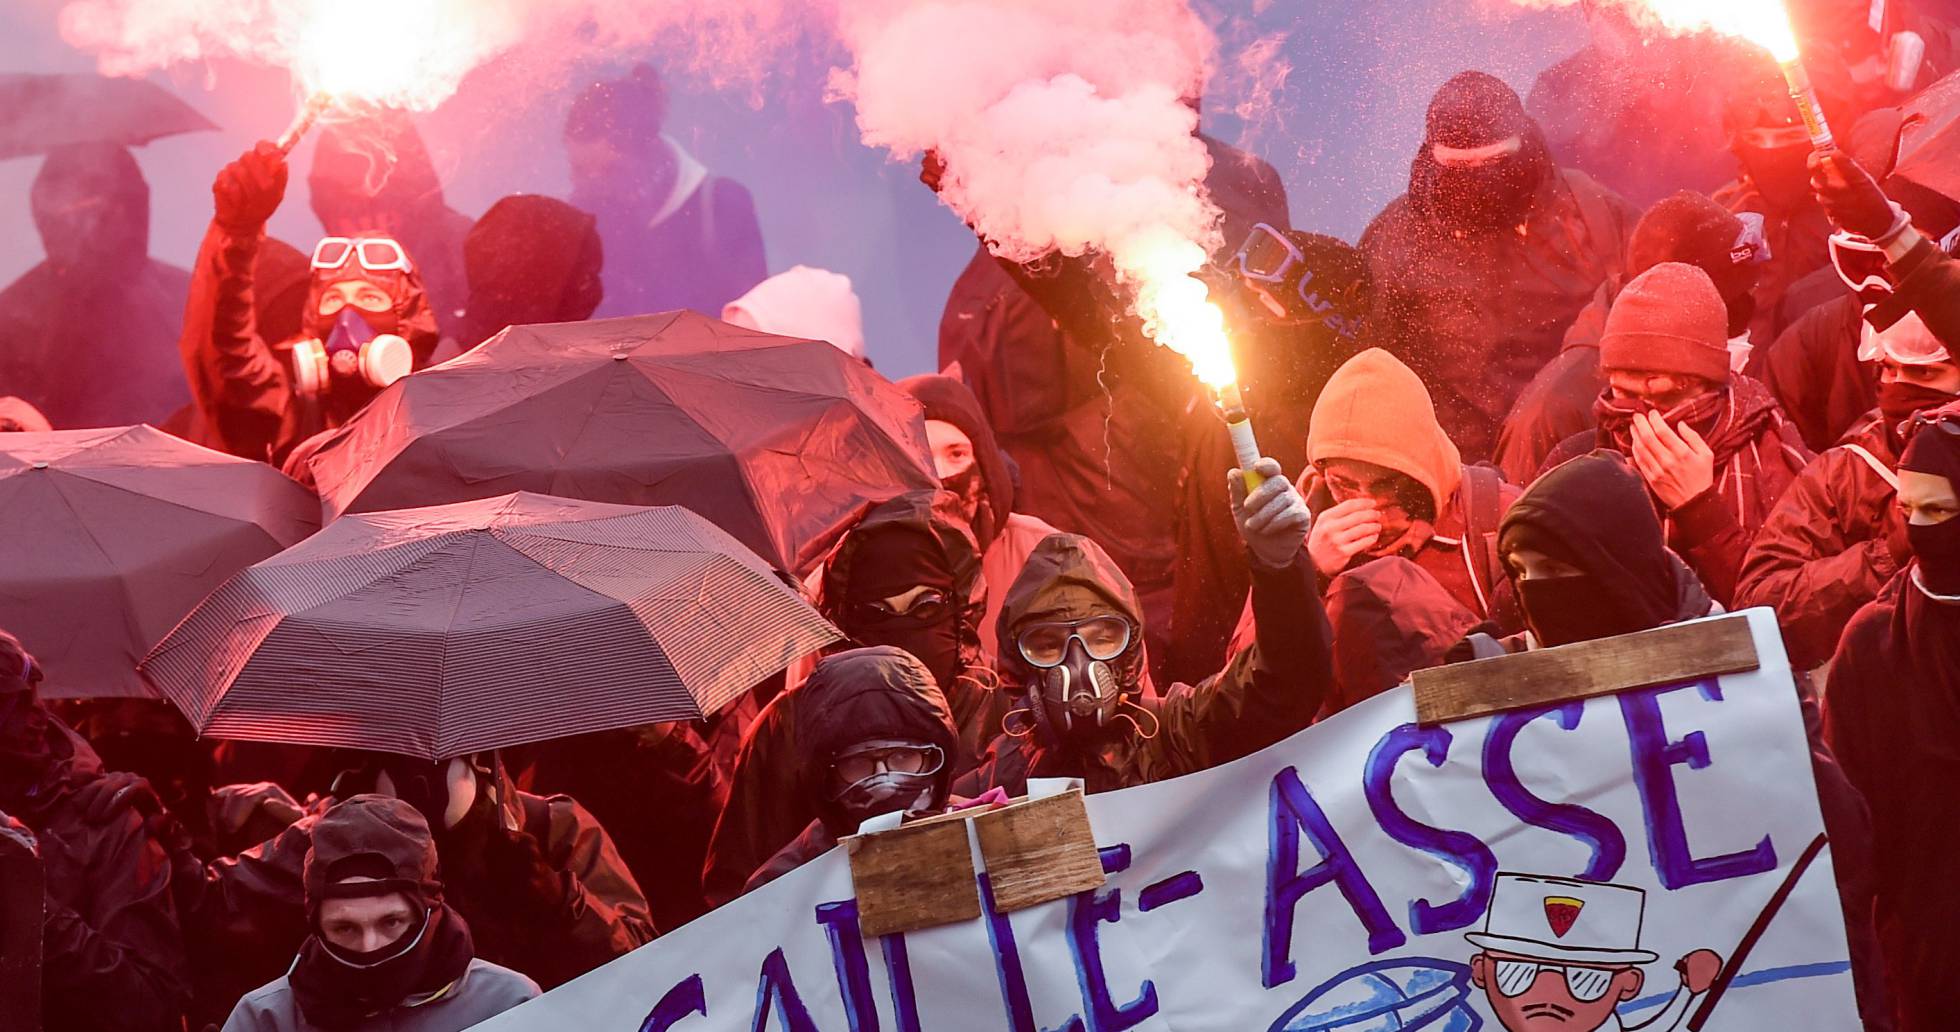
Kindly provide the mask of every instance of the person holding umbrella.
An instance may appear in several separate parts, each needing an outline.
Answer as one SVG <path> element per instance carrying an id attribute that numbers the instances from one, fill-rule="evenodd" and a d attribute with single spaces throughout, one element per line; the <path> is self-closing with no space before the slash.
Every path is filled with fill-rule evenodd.
<path id="1" fill-rule="evenodd" d="M 166 851 L 137 807 L 112 807 L 98 816 L 90 802 L 109 777 L 92 748 L 38 700 L 41 668 L 15 637 L 0 630 L 0 826 L 27 840 L 44 869 L 47 891 L 43 920 L 42 1001 L 47 1032 L 92 1032 L 110 1029 L 155 1032 L 178 1029 L 190 992 Z"/>
<path id="2" fill-rule="evenodd" d="M 428 825 L 417 810 L 402 801 L 378 795 L 357 795 L 322 814 L 304 868 L 308 936 L 287 974 L 242 998 L 223 1027 L 224 1032 L 308 1032 L 320 1028 L 353 1032 L 458 1032 L 538 996 L 539 986 L 522 975 L 475 957 L 469 924 L 445 902 L 436 849 Z"/>

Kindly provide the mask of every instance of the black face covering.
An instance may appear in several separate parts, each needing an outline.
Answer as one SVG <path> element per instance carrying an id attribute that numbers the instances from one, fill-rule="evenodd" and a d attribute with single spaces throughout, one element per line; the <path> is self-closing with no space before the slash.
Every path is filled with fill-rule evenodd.
<path id="1" fill-rule="evenodd" d="M 1513 158 L 1491 166 L 1460 169 L 1440 167 L 1435 172 L 1431 210 L 1458 227 L 1468 229 L 1490 229 L 1518 224 L 1527 217 L 1541 178 L 1535 165 L 1521 158 Z"/>
<path id="2" fill-rule="evenodd" d="M 401 941 L 368 954 L 334 948 L 316 933 L 305 941 L 288 979 L 301 1014 L 309 1024 L 328 1029 L 354 1028 L 416 996 L 434 994 L 463 976 L 475 954 L 468 925 L 452 910 L 441 904 L 429 909 L 424 924 Z"/>
<path id="3" fill-rule="evenodd" d="M 1956 395 L 1936 390 L 1923 385 L 1901 380 L 1880 382 L 1877 392 L 1878 407 L 1889 424 L 1898 424 L 1918 412 L 1935 408 L 1956 401 Z"/>
<path id="4" fill-rule="evenodd" d="M 1960 595 L 1960 517 L 1934 525 L 1907 524 L 1906 533 L 1926 588 L 1934 593 L 1951 596 Z"/>
<path id="5" fill-rule="evenodd" d="M 1622 609 L 1601 604 L 1606 590 L 1587 575 L 1552 578 L 1520 579 L 1517 583 L 1527 623 L 1540 644 L 1551 647 L 1645 630 L 1649 626 Z"/>
<path id="6" fill-rule="evenodd" d="M 1770 208 L 1782 212 L 1795 211 L 1811 203 L 1813 198 L 1809 183 L 1808 161 L 1811 150 L 1809 144 L 1770 148 L 1763 148 L 1739 142 L 1734 149 L 1750 180 L 1757 188 Z"/>
<path id="7" fill-rule="evenodd" d="M 979 464 L 977 460 L 964 471 L 941 480 L 942 489 L 960 498 L 960 508 L 970 526 L 978 527 L 979 509 L 986 502 L 985 495 L 986 487 Z"/>
<path id="8" fill-rule="evenodd" d="M 927 534 L 909 529 L 879 533 L 861 544 L 851 566 L 841 629 L 860 645 L 890 645 L 905 650 L 926 665 L 941 688 L 949 687 L 962 670 L 960 652 L 960 604 L 943 548 Z M 928 610 L 918 607 L 902 615 L 883 612 L 878 606 L 886 599 L 901 595 L 921 586 L 941 595 L 945 602 Z"/>

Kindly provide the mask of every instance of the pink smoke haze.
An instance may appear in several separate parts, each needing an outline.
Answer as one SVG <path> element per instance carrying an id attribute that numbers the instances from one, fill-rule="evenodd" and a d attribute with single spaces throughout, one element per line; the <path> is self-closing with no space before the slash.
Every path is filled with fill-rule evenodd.
<path id="1" fill-rule="evenodd" d="M 1612 7 L 1622 12 L 1645 31 L 1678 35 L 1706 31 L 1746 40 L 1767 49 L 1778 62 L 1794 61 L 1800 54 L 1783 0 L 1597 0 L 1595 7 Z M 1578 6 L 1582 0 L 1508 0 L 1514 5 L 1536 10 Z"/>

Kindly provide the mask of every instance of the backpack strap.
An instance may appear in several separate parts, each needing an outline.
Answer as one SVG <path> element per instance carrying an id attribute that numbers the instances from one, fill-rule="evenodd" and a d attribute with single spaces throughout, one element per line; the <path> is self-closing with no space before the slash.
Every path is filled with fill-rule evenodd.
<path id="1" fill-rule="evenodd" d="M 1488 618 L 1502 573 L 1498 558 L 1497 533 L 1502 514 L 1502 493 L 1504 482 L 1501 472 L 1487 465 L 1464 466 L 1462 493 L 1465 526 L 1462 542 L 1466 565 L 1486 610 L 1482 615 Z"/>
<path id="2" fill-rule="evenodd" d="M 1899 480 L 1897 474 L 1880 461 L 1867 449 L 1857 443 L 1848 443 L 1841 446 L 1861 459 L 1885 482 L 1896 492 L 1899 486 Z"/>

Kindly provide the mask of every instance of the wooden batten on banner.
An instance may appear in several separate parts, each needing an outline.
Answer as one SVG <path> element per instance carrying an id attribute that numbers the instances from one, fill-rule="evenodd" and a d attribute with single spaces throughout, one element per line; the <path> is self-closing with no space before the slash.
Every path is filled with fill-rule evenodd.
<path id="1" fill-rule="evenodd" d="M 1500 712 L 1758 669 L 1760 662 L 1746 618 L 1739 614 L 1721 619 L 1669 626 L 1633 634 L 1416 671 L 1411 677 L 1418 723 L 1430 725 Z"/>
<path id="2" fill-rule="evenodd" d="M 980 814 L 974 822 L 997 910 L 1008 913 L 1102 887 L 1105 877 L 1090 826 L 1082 791 L 1077 789 Z"/>

